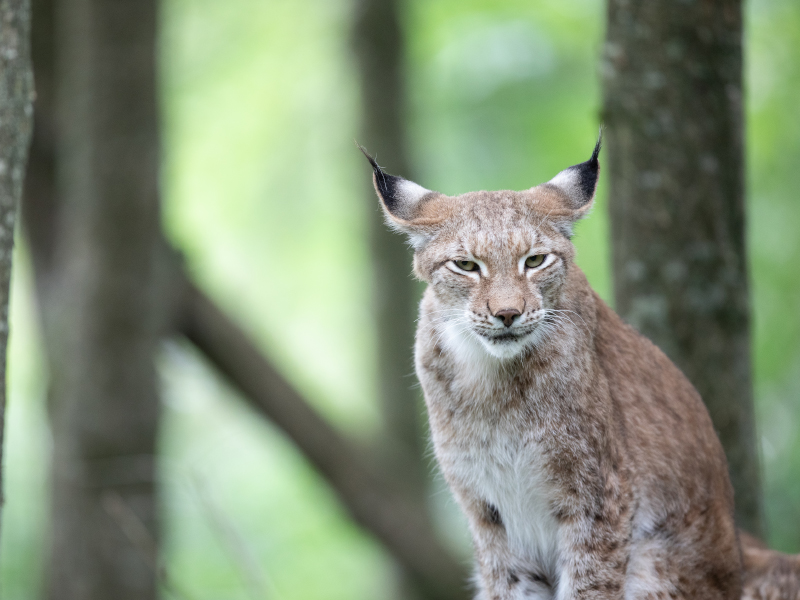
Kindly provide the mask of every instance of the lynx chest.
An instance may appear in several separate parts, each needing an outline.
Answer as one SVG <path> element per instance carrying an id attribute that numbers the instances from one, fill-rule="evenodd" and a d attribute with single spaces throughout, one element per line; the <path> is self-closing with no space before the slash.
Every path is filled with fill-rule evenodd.
<path id="1" fill-rule="evenodd" d="M 521 566 L 530 565 L 542 570 L 543 574 L 555 576 L 558 548 L 558 525 L 551 508 L 554 491 L 546 473 L 540 438 L 536 431 L 520 422 L 519 416 L 512 412 L 491 417 L 477 418 L 469 413 L 451 415 L 451 425 L 459 434 L 443 439 L 434 433 L 436 452 L 445 475 L 450 482 L 474 498 L 496 507 L 505 530 L 509 548 Z"/>

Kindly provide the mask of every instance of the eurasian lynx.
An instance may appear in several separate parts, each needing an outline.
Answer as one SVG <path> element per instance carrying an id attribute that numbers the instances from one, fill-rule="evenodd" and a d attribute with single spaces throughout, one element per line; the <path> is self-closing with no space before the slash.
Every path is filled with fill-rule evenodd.
<path id="1" fill-rule="evenodd" d="M 590 160 L 562 171 L 548 182 L 524 191 L 473 192 L 452 198 L 383 172 L 373 159 L 374 183 L 390 225 L 408 235 L 414 249 L 414 273 L 429 285 L 422 301 L 416 348 L 416 367 L 428 408 L 435 453 L 445 477 L 469 521 L 476 552 L 478 597 L 484 600 L 541 599 L 682 598 L 704 600 L 739 598 L 742 590 L 741 557 L 733 516 L 733 500 L 725 456 L 698 392 L 660 350 L 626 324 L 593 291 L 574 260 L 572 225 L 591 210 L 599 171 L 599 140 Z"/>

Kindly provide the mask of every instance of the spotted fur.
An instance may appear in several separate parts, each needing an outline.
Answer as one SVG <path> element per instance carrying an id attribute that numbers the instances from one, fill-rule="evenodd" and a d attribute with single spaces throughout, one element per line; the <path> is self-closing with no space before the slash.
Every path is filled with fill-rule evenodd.
<path id="1" fill-rule="evenodd" d="M 572 224 L 591 210 L 599 167 L 595 151 L 591 160 L 561 172 L 552 181 L 524 191 L 471 192 L 454 198 L 388 178 L 374 162 L 376 188 L 391 226 L 410 235 L 414 249 L 414 272 L 429 285 L 422 301 L 415 352 L 416 370 L 424 391 L 436 456 L 450 488 L 469 520 L 475 551 L 479 600 L 565 599 L 672 599 L 732 600 L 741 594 L 741 560 L 733 518 L 733 500 L 724 454 L 699 395 L 683 375 L 654 345 L 625 324 L 594 292 L 574 261 Z M 540 267 L 526 268 L 526 257 L 546 255 Z M 508 326 L 497 314 L 512 310 L 515 320 Z"/>

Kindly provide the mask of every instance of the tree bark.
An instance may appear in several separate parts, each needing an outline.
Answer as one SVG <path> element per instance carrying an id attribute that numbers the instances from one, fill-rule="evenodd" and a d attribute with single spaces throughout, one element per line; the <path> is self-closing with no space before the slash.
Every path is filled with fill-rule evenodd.
<path id="1" fill-rule="evenodd" d="M 132 524 L 118 522 L 119 505 L 158 539 L 155 488 L 155 447 L 159 412 L 154 356 L 162 329 L 163 303 L 158 291 L 159 225 L 158 181 L 159 145 L 157 132 L 155 62 L 156 0 L 59 0 L 55 8 L 56 69 L 55 86 L 58 132 L 55 142 L 55 188 L 37 188 L 46 206 L 58 205 L 54 228 L 43 220 L 40 226 L 53 229 L 52 270 L 40 301 L 51 371 L 51 423 L 53 435 L 52 525 L 47 597 L 58 600 L 143 600 L 156 597 L 155 556 L 144 556 L 141 545 L 125 536 Z M 31 235 L 36 254 L 48 255 L 42 235 Z"/>
<path id="2" fill-rule="evenodd" d="M 365 183 L 371 181 L 371 173 L 365 160 L 364 172 L 365 194 L 368 204 L 370 244 L 372 258 L 373 316 L 376 327 L 379 392 L 388 438 L 399 441 L 399 452 L 418 459 L 405 462 L 410 471 L 395 474 L 421 493 L 425 484 L 424 468 L 421 458 L 423 444 L 421 416 L 424 412 L 414 379 L 413 352 L 418 293 L 411 275 L 411 256 L 403 238 L 387 228 L 373 190 Z M 356 3 L 352 43 L 357 61 L 361 93 L 361 143 L 391 171 L 412 179 L 406 149 L 406 95 L 404 78 L 405 50 L 399 15 L 401 4 L 400 0 L 360 0 Z"/>
<path id="3" fill-rule="evenodd" d="M 30 61 L 30 3 L 26 0 L 0 0 L 0 506 L 3 502 L 3 479 L 2 475 L 4 426 L 6 398 L 6 375 L 10 280 L 11 276 L 16 210 L 21 197 L 32 122 L 33 84 Z"/>
<path id="4" fill-rule="evenodd" d="M 609 0 L 607 37 L 603 66 L 609 173 L 615 296 L 617 310 L 625 319 L 653 341 L 684 371 L 703 397 L 726 452 L 736 499 L 736 517 L 740 526 L 756 535 L 762 534 L 762 502 L 753 409 L 750 355 L 750 317 L 745 236 L 742 82 L 742 9 L 740 0 L 669 2 L 662 0 Z"/>

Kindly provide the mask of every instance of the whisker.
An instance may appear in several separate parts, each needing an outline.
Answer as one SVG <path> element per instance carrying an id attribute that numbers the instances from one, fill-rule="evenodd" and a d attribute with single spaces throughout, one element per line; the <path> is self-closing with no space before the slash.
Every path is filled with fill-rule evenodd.
<path id="1" fill-rule="evenodd" d="M 430 315 L 439 313 L 450 312 L 457 312 L 461 313 L 465 311 L 463 309 L 453 308 L 449 308 L 447 309 L 443 309 L 431 311 L 425 311 L 424 314 L 426 315 Z"/>
<path id="2" fill-rule="evenodd" d="M 580 314 L 576 312 L 571 310 L 557 309 L 545 309 L 545 310 L 556 313 L 570 313 L 575 315 L 582 321 L 584 325 L 589 332 L 589 326 Z"/>
<path id="3" fill-rule="evenodd" d="M 463 315 L 457 314 L 454 315 L 443 315 L 429 321 L 431 324 L 438 323 L 445 321 L 448 321 L 453 319 L 453 317 L 458 317 Z"/>

